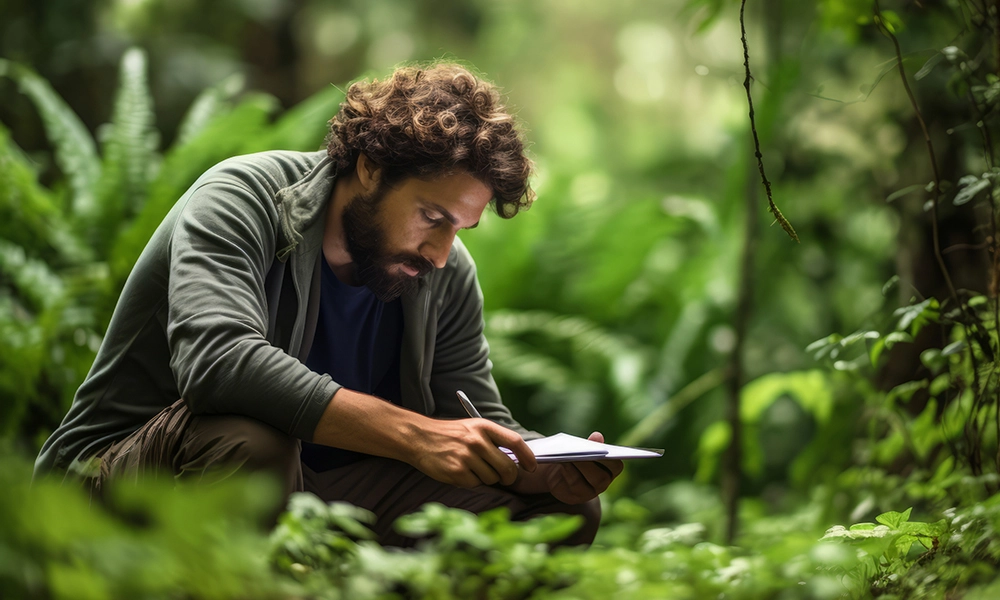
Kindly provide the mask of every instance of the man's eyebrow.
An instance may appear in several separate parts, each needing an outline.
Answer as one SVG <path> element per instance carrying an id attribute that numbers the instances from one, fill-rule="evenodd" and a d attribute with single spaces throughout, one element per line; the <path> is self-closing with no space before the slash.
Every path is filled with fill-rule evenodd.
<path id="1" fill-rule="evenodd" d="M 446 209 L 438 204 L 418 196 L 417 199 L 428 207 L 438 212 L 453 225 L 457 225 L 459 220 Z M 464 229 L 472 229 L 478 227 L 479 221 L 476 222 L 476 223 Z"/>

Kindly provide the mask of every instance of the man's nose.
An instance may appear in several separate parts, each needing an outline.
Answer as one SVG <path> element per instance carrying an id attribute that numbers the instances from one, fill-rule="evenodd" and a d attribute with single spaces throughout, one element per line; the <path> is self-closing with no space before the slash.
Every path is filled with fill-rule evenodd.
<path id="1" fill-rule="evenodd" d="M 421 249 L 421 255 L 432 263 L 436 269 L 442 269 L 446 264 L 455 236 L 455 230 L 449 230 L 440 232 L 440 233 L 424 243 Z"/>

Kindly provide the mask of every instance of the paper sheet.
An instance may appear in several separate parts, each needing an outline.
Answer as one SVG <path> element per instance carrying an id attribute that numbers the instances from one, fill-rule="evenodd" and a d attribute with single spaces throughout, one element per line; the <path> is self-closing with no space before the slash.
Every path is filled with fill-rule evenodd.
<path id="1" fill-rule="evenodd" d="M 588 460 L 653 458 L 662 456 L 664 449 L 650 449 L 621 446 L 597 442 L 564 433 L 559 433 L 549 437 L 526 441 L 527 445 L 533 450 L 538 463 L 557 462 L 568 462 Z M 515 458 L 507 448 L 502 448 L 511 458 Z"/>

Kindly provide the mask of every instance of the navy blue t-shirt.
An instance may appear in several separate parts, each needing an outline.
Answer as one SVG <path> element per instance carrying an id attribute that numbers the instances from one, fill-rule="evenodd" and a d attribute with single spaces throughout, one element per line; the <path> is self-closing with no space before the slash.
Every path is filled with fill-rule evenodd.
<path id="1" fill-rule="evenodd" d="M 334 380 L 348 389 L 377 396 L 397 404 L 400 400 L 400 354 L 403 325 L 402 309 L 399 299 L 384 304 L 366 287 L 349 286 L 338 279 L 326 261 L 322 259 L 320 303 L 316 332 L 306 365 L 315 372 L 329 374 Z M 327 470 L 352 463 L 367 456 L 361 453 L 304 442 L 301 457 L 303 462 L 316 472 Z"/>

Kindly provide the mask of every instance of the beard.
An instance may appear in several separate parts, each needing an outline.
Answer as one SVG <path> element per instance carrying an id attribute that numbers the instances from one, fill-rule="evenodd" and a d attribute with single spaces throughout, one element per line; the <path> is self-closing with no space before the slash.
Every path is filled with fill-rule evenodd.
<path id="1" fill-rule="evenodd" d="M 433 269 L 433 263 L 418 255 L 407 253 L 394 253 L 388 249 L 385 232 L 380 217 L 379 205 L 386 192 L 385 186 L 381 185 L 369 196 L 359 194 L 349 202 L 342 215 L 342 224 L 347 249 L 354 263 L 358 280 L 372 291 L 381 302 L 389 302 L 415 290 L 421 278 Z M 405 265 L 418 272 L 418 276 L 410 276 L 400 272 L 393 272 L 390 267 Z"/>

